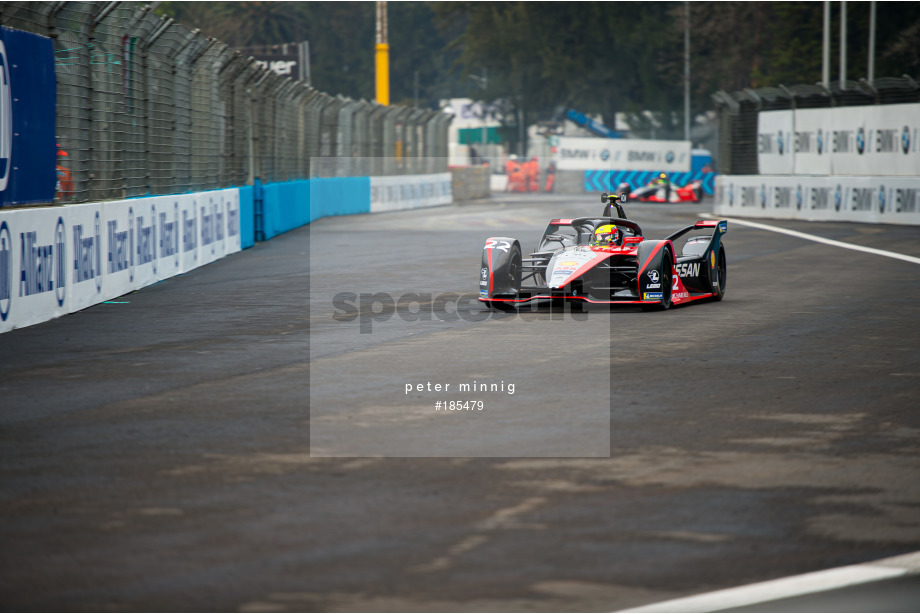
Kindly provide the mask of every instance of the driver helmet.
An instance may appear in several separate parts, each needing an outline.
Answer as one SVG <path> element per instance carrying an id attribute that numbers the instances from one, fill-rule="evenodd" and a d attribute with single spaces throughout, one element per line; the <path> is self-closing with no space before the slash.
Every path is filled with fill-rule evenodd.
<path id="1" fill-rule="evenodd" d="M 668 181 L 668 177 L 666 173 L 662 172 L 659 176 L 659 181 L 664 182 Z"/>
<path id="2" fill-rule="evenodd" d="M 620 237 L 620 233 L 616 226 L 608 223 L 597 228 L 594 235 L 594 245 L 604 247 L 619 244 Z"/>

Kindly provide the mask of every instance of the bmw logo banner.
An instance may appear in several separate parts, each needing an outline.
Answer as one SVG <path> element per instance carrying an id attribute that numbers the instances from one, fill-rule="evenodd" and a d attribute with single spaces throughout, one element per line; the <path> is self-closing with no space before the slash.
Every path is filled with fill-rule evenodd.
<path id="1" fill-rule="evenodd" d="M 787 152 L 791 149 L 794 156 L 793 173 L 799 175 L 822 175 L 876 177 L 920 177 L 920 154 L 916 142 L 920 127 L 920 103 L 908 103 L 784 111 L 761 112 L 759 121 L 777 122 L 776 117 L 787 117 L 792 113 L 794 135 L 792 146 L 786 145 Z M 759 159 L 761 174 L 770 170 L 771 158 L 778 159 L 778 154 L 768 134 L 760 136 Z"/>
<path id="2" fill-rule="evenodd" d="M 557 151 L 553 158 L 557 171 L 584 171 L 601 172 L 620 171 L 624 172 L 689 173 L 692 169 L 692 156 L 691 143 L 687 141 L 675 141 L 632 139 L 616 139 L 569 137 L 558 137 Z M 609 185 L 604 185 L 603 190 L 609 189 Z"/>
<path id="3" fill-rule="evenodd" d="M 239 188 L 231 188 L 206 192 L 48 207 L 0 209 L 0 333 L 28 326 L 81 310 L 209 263 L 224 256 L 241 250 Z"/>
<path id="4" fill-rule="evenodd" d="M 56 161 L 57 151 L 54 130 L 56 123 L 56 82 L 52 41 L 48 38 L 8 28 L 3 26 L 0 30 L 0 206 L 51 203 L 54 198 L 56 179 Z"/>
<path id="5" fill-rule="evenodd" d="M 794 173 L 795 157 L 795 150 L 790 146 L 795 132 L 793 111 L 758 112 L 758 125 L 757 146 L 759 167 L 762 174 L 790 174 Z"/>
<path id="6" fill-rule="evenodd" d="M 891 176 L 908 177 L 920 177 L 920 153 L 917 146 L 917 140 L 920 133 L 920 103 L 909 103 L 813 109 L 763 111 L 758 114 L 757 152 L 760 174 L 783 175 L 823 175 L 877 177 Z"/>
<path id="7" fill-rule="evenodd" d="M 920 226 L 920 177 L 797 176 L 793 175 L 735 175 L 718 177 L 714 212 L 719 215 L 736 215 L 767 218 L 902 224 Z"/>

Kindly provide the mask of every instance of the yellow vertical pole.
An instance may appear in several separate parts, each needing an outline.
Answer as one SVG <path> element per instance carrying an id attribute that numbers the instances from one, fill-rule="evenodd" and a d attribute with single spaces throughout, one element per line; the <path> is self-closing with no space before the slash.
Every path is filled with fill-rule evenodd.
<path id="1" fill-rule="evenodd" d="M 376 99 L 379 104 L 389 106 L 389 46 L 387 40 L 387 9 L 385 0 L 378 0 L 377 5 L 376 42 L 375 60 L 376 72 Z"/>
<path id="2" fill-rule="evenodd" d="M 376 45 L 376 98 L 378 103 L 382 105 L 389 105 L 389 46 L 385 43 L 380 43 Z"/>

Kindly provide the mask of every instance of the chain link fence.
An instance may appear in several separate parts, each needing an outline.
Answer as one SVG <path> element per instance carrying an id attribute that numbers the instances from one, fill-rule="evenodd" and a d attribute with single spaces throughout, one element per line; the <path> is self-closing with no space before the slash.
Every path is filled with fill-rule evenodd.
<path id="1" fill-rule="evenodd" d="M 820 84 L 773 88 L 747 89 L 729 94 L 721 90 L 712 96 L 718 111 L 719 135 L 718 156 L 721 174 L 744 175 L 759 174 L 757 133 L 758 127 L 758 113 L 761 111 L 909 103 L 920 102 L 920 84 L 910 76 L 905 75 L 900 78 L 882 78 L 869 82 L 864 79 L 846 82 L 845 87 L 841 89 L 839 80 L 832 83 L 829 89 Z"/>
<path id="2" fill-rule="evenodd" d="M 53 40 L 57 83 L 57 137 L 60 148 L 68 154 L 57 161 L 72 176 L 66 190 L 59 191 L 56 202 L 79 202 L 204 190 L 247 184 L 309 178 L 447 172 L 449 114 L 394 105 L 386 106 L 325 94 L 288 77 L 279 76 L 221 42 L 152 12 L 151 5 L 133 2 L 0 2 L 0 25 L 46 36 Z"/>

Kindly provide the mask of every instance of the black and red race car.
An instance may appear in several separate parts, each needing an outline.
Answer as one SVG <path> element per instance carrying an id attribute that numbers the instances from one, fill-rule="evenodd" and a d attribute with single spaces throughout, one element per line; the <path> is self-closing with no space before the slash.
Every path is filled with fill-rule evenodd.
<path id="1" fill-rule="evenodd" d="M 624 183 L 617 188 L 620 193 L 628 193 L 628 200 L 632 201 L 666 203 L 689 202 L 700 202 L 703 195 L 702 181 L 696 180 L 692 181 L 681 187 L 667 181 L 662 183 L 656 180 L 642 187 L 632 190 L 630 184 Z"/>
<path id="2" fill-rule="evenodd" d="M 646 239 L 638 224 L 628 219 L 621 203 L 608 200 L 606 192 L 601 199 L 606 206 L 602 216 L 551 220 L 534 252 L 523 259 L 520 241 L 509 237 L 491 237 L 484 244 L 480 274 L 480 301 L 496 309 L 507 310 L 518 304 L 540 299 L 577 300 L 591 303 L 638 304 L 644 308 L 661 310 L 702 299 L 722 300 L 726 286 L 726 258 L 722 237 L 727 231 L 727 221 L 699 221 L 662 239 Z"/>

